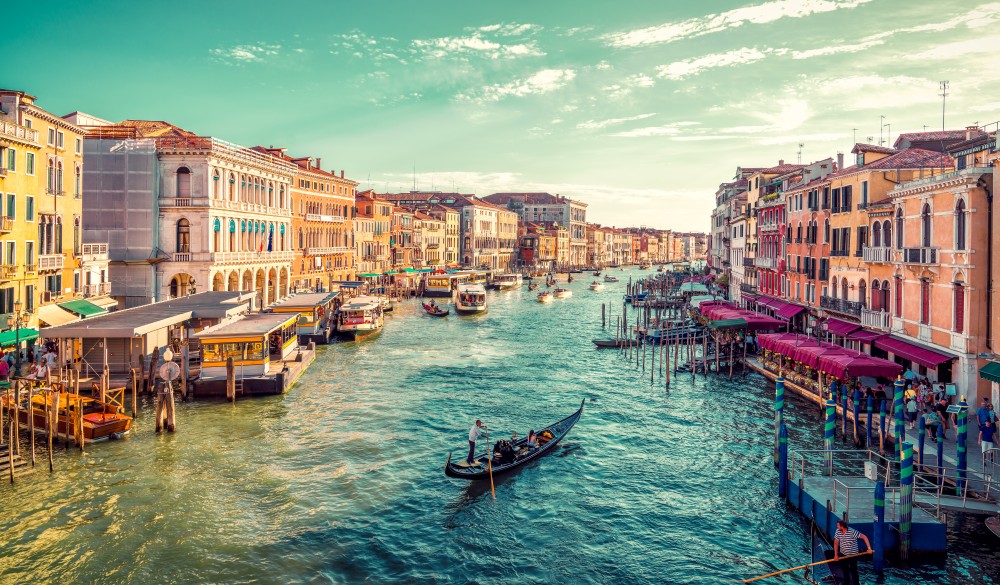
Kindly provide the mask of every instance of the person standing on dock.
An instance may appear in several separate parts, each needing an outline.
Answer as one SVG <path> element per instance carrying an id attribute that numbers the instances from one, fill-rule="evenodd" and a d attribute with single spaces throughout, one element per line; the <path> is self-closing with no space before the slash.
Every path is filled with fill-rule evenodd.
<path id="1" fill-rule="evenodd" d="M 467 459 L 467 464 L 472 465 L 475 461 L 475 444 L 482 435 L 484 430 L 488 429 L 488 426 L 483 424 L 481 420 L 477 419 L 471 428 L 469 434 L 469 453 Z"/>
<path id="2" fill-rule="evenodd" d="M 871 550 L 871 546 L 867 537 L 852 528 L 842 518 L 837 521 L 837 531 L 834 541 L 834 559 L 860 554 L 858 539 L 863 540 L 866 546 L 866 550 Z M 860 585 L 859 575 L 857 565 L 857 558 L 848 558 L 840 561 L 840 566 L 843 573 L 843 585 Z"/>

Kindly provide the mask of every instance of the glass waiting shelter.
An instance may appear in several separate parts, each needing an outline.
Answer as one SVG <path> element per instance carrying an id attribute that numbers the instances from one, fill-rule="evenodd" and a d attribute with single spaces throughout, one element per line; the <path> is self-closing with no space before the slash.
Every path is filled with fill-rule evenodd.
<path id="1" fill-rule="evenodd" d="M 232 356 L 238 376 L 262 376 L 268 373 L 271 364 L 285 359 L 298 348 L 296 328 L 298 314 L 280 314 L 267 313 L 249 315 L 239 320 L 215 326 L 194 335 L 202 344 L 202 365 L 201 378 L 226 377 L 226 360 Z"/>
<path id="2" fill-rule="evenodd" d="M 325 332 L 331 325 L 330 317 L 335 311 L 334 303 L 340 292 L 331 292 L 329 293 L 311 293 L 297 294 L 271 305 L 269 311 L 276 314 L 297 315 L 296 331 L 300 337 L 300 343 L 308 343 L 314 337 L 325 337 Z"/>

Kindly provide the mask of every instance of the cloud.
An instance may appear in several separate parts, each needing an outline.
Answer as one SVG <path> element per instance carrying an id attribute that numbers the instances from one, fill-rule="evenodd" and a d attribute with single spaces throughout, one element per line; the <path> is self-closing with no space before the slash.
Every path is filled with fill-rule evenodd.
<path id="1" fill-rule="evenodd" d="M 989 37 L 978 37 L 966 40 L 943 44 L 906 57 L 907 60 L 951 59 L 974 54 L 987 53 L 995 53 L 1000 45 L 1000 34 Z"/>
<path id="2" fill-rule="evenodd" d="M 584 122 L 578 123 L 576 127 L 579 129 L 601 129 L 613 125 L 621 124 L 626 122 L 640 120 L 655 116 L 655 113 L 647 113 L 634 116 L 618 118 L 614 118 L 597 121 L 591 120 Z"/>
<path id="3" fill-rule="evenodd" d="M 544 69 L 528 77 L 503 84 L 496 84 L 483 87 L 475 95 L 459 94 L 456 98 L 463 101 L 470 101 L 478 103 L 495 102 L 502 100 L 508 97 L 524 97 L 529 95 L 550 93 L 570 83 L 576 76 L 576 72 L 571 69 Z"/>
<path id="4" fill-rule="evenodd" d="M 468 36 L 458 37 L 444 37 L 426 40 L 417 39 L 411 42 L 417 52 L 428 58 L 437 58 L 477 56 L 495 60 L 500 59 L 510 59 L 523 57 L 542 56 L 546 54 L 537 45 L 536 41 L 531 41 L 514 44 L 504 44 L 484 38 L 477 32 Z"/>
<path id="5" fill-rule="evenodd" d="M 647 88 L 655 86 L 655 80 L 647 75 L 641 73 L 626 77 L 619 83 L 603 87 L 602 90 L 608 92 L 610 98 L 615 99 L 621 98 L 632 94 L 634 89 L 639 88 Z"/>
<path id="6" fill-rule="evenodd" d="M 987 112 L 1000 111 L 1000 102 L 994 102 L 986 104 L 973 106 L 969 109 L 972 111 L 979 112 Z"/>
<path id="7" fill-rule="evenodd" d="M 533 34 L 541 31 L 543 27 L 533 24 L 505 23 L 494 24 L 479 27 L 474 29 L 481 32 L 492 33 L 501 36 L 522 36 L 528 34 Z"/>
<path id="8" fill-rule="evenodd" d="M 980 5 L 965 13 L 940 22 L 936 22 L 884 31 L 867 37 L 862 40 L 879 40 L 902 34 L 928 32 L 938 32 L 952 30 L 963 25 L 970 29 L 988 27 L 1000 23 L 1000 1 Z"/>
<path id="9" fill-rule="evenodd" d="M 755 48 L 744 48 L 721 53 L 710 54 L 657 67 L 657 77 L 673 80 L 680 80 L 686 77 L 696 75 L 708 69 L 753 63 L 762 60 L 767 56 L 765 52 Z"/>
<path id="10" fill-rule="evenodd" d="M 798 60 L 806 59 L 837 54 L 854 53 L 860 52 L 882 44 L 885 41 L 874 39 L 866 41 L 843 45 L 832 45 L 813 49 L 797 51 L 792 51 L 792 58 Z"/>
<path id="11" fill-rule="evenodd" d="M 610 46 L 620 48 L 652 45 L 677 41 L 723 31 L 749 24 L 765 24 L 785 18 L 800 18 L 814 14 L 829 12 L 842 9 L 851 9 L 870 2 L 873 0 L 774 0 L 760 4 L 746 6 L 721 13 L 653 26 L 635 30 L 604 35 L 602 39 Z"/>
<path id="12" fill-rule="evenodd" d="M 230 65 L 238 65 L 263 62 L 266 58 L 278 55 L 281 49 L 281 45 L 260 43 L 256 44 L 248 44 L 238 45 L 227 48 L 218 48 L 210 50 L 210 54 L 214 55 L 219 60 Z"/>
<path id="13" fill-rule="evenodd" d="M 667 136 L 672 136 L 680 134 L 683 128 L 697 126 L 701 124 L 699 122 L 687 121 L 681 121 L 659 126 L 646 127 L 638 128 L 613 134 L 610 136 L 627 138 L 640 137 Z"/>

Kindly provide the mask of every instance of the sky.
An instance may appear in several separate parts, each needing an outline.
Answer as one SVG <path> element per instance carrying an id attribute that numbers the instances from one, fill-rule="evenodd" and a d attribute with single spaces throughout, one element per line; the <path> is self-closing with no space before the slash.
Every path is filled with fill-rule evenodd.
<path id="1" fill-rule="evenodd" d="M 942 128 L 940 81 L 947 80 L 946 124 L 950 129 L 1000 121 L 1000 3 L 969 0 L 619 0 L 614 2 L 546 1 L 332 1 L 307 3 L 182 1 L 167 3 L 124 1 L 48 2 L 43 16 L 30 2 L 7 6 L 0 86 L 35 94 L 40 106 L 61 115 L 78 110 L 110 120 L 156 119 L 244 145 L 284 146 L 291 155 L 321 157 L 324 165 L 378 191 L 438 190 L 486 195 L 499 191 L 548 191 L 588 202 L 588 220 L 606 225 L 640 225 L 687 231 L 707 231 L 717 185 L 732 179 L 737 167 L 818 160 L 851 150 L 855 141 L 891 144 L 900 132 Z"/>

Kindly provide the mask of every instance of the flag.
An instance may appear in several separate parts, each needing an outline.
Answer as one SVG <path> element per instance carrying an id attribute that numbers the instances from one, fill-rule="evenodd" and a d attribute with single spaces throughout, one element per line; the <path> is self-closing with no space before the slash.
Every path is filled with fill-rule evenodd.
<path id="1" fill-rule="evenodd" d="M 259 252 L 263 252 L 265 238 L 262 237 L 260 241 Z"/>
<path id="2" fill-rule="evenodd" d="M 272 253 L 273 249 L 273 229 L 268 232 L 268 242 L 267 251 Z"/>

